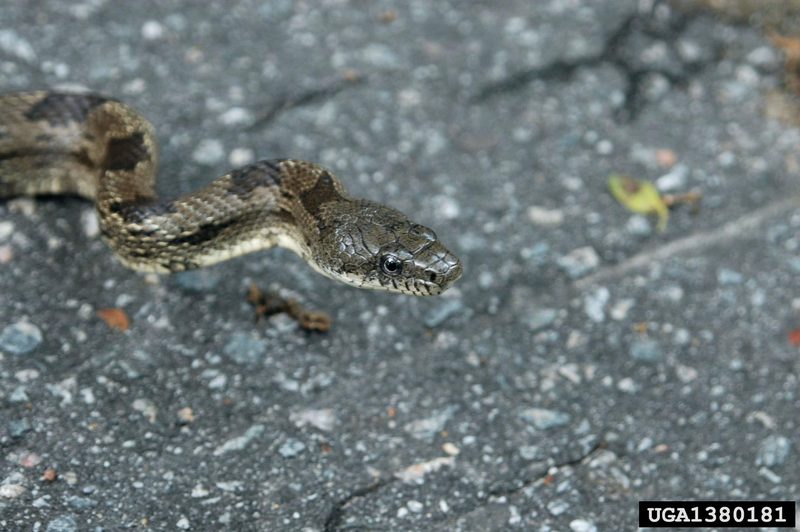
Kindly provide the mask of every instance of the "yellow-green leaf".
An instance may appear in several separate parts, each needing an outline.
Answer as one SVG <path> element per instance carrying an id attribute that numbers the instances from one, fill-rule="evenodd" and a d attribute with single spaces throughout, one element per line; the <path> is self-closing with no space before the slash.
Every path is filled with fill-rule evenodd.
<path id="1" fill-rule="evenodd" d="M 650 181 L 639 180 L 626 176 L 613 174 L 609 178 L 608 184 L 611 192 L 617 201 L 629 210 L 639 214 L 655 214 L 659 217 L 658 231 L 665 231 L 669 215 L 669 210 L 655 186 Z"/>

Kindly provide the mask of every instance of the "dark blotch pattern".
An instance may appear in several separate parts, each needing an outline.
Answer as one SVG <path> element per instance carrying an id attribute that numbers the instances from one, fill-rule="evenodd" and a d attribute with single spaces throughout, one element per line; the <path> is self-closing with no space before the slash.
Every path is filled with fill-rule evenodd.
<path id="1" fill-rule="evenodd" d="M 105 157 L 102 165 L 105 170 L 118 171 L 130 171 L 134 169 L 138 163 L 146 160 L 149 156 L 149 152 L 144 142 L 144 136 L 142 132 L 137 132 L 128 137 L 117 139 L 111 139 L 107 142 Z"/>
<path id="2" fill-rule="evenodd" d="M 245 199 L 249 197 L 253 189 L 257 187 L 280 187 L 282 180 L 280 162 L 283 160 L 278 159 L 274 160 L 263 160 L 244 166 L 233 171 L 230 175 L 231 178 L 228 192 L 233 195 Z"/>
<path id="3" fill-rule="evenodd" d="M 300 198 L 303 206 L 310 215 L 316 218 L 319 213 L 321 206 L 325 203 L 334 200 L 340 196 L 334 185 L 333 178 L 328 172 L 324 172 L 320 177 L 314 187 L 302 193 Z"/>
<path id="4" fill-rule="evenodd" d="M 239 220 L 228 220 L 223 222 L 206 224 L 200 225 L 197 231 L 186 236 L 182 237 L 177 237 L 171 240 L 172 245 L 178 245 L 187 244 L 190 246 L 198 246 L 202 244 L 206 244 L 216 238 L 226 229 L 239 223 Z"/>
<path id="5" fill-rule="evenodd" d="M 66 126 L 72 123 L 82 123 L 93 109 L 110 100 L 101 96 L 88 94 L 87 95 L 56 93 L 50 93 L 34 105 L 25 113 L 25 117 L 33 121 L 43 120 L 52 126 Z"/>

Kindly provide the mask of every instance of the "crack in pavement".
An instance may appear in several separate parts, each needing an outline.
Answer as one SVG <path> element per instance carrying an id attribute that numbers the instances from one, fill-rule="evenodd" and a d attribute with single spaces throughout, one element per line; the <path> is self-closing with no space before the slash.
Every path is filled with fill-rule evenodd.
<path id="1" fill-rule="evenodd" d="M 324 522 L 323 528 L 324 532 L 334 532 L 340 529 L 346 508 L 353 500 L 367 496 L 394 482 L 399 479 L 392 477 L 387 477 L 376 481 L 366 486 L 357 489 L 353 491 L 334 505 L 329 512 Z"/>
<path id="2" fill-rule="evenodd" d="M 615 265 L 604 268 L 574 282 L 574 286 L 579 289 L 584 289 L 595 283 L 621 277 L 632 271 L 636 270 L 681 254 L 735 240 L 749 237 L 767 220 L 775 217 L 784 215 L 793 210 L 800 208 L 800 195 L 791 197 L 771 203 L 725 224 L 715 229 L 694 234 L 684 238 L 676 240 L 657 248 L 639 253 Z"/>
<path id="3" fill-rule="evenodd" d="M 606 448 L 607 444 L 602 441 L 598 441 L 593 446 L 576 458 L 559 462 L 547 467 L 543 475 L 540 475 L 533 478 L 522 478 L 512 487 L 500 487 L 489 490 L 488 494 L 481 502 L 485 504 L 490 498 L 495 497 L 510 496 L 538 482 L 543 481 L 548 477 L 549 471 L 553 468 L 559 469 L 567 467 L 572 467 L 583 464 L 591 458 L 598 451 Z"/>
<path id="4" fill-rule="evenodd" d="M 340 77 L 317 86 L 306 89 L 296 93 L 287 92 L 276 96 L 274 102 L 262 113 L 257 117 L 248 130 L 261 129 L 274 120 L 277 116 L 286 111 L 326 100 L 334 96 L 343 90 L 366 82 L 366 77 L 356 72 L 347 72 Z"/>
<path id="5" fill-rule="evenodd" d="M 570 60 L 559 59 L 546 65 L 514 73 L 502 79 L 486 84 L 468 100 L 472 103 L 481 103 L 500 95 L 522 89 L 535 80 L 552 80 L 565 82 L 571 80 L 578 69 L 584 67 L 595 67 L 610 63 L 625 76 L 625 88 L 622 106 L 615 111 L 615 120 L 624 123 L 634 120 L 644 106 L 643 95 L 644 85 L 650 75 L 661 75 L 674 87 L 685 89 L 692 78 L 710 65 L 717 63 L 722 53 L 721 47 L 715 47 L 711 52 L 710 56 L 701 61 L 680 61 L 681 71 L 677 72 L 655 66 L 638 66 L 624 54 L 626 40 L 638 32 L 652 39 L 664 42 L 675 56 L 679 57 L 674 46 L 690 22 L 702 14 L 694 13 L 677 13 L 671 16 L 663 28 L 657 28 L 652 14 L 664 2 L 656 2 L 649 14 L 635 13 L 629 15 L 611 32 L 598 53 Z"/>

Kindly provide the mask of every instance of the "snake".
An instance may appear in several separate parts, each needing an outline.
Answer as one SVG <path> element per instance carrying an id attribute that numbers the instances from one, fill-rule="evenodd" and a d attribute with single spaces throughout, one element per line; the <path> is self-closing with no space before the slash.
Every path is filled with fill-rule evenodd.
<path id="1" fill-rule="evenodd" d="M 277 246 L 292 250 L 318 273 L 355 287 L 421 296 L 439 295 L 462 276 L 462 263 L 440 240 L 434 231 L 391 207 L 372 201 L 349 196 L 343 183 L 331 171 L 316 163 L 295 159 L 264 159 L 234 169 L 198 190 L 172 198 L 160 198 L 156 192 L 158 146 L 153 125 L 138 112 L 121 101 L 97 94 L 46 90 L 0 94 L 0 199 L 22 196 L 73 195 L 93 201 L 101 235 L 122 264 L 137 271 L 168 273 L 203 267 L 249 253 Z"/>

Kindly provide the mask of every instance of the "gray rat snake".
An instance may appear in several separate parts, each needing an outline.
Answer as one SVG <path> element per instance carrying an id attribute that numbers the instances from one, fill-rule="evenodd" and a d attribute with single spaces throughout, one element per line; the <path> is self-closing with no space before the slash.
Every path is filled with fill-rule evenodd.
<path id="1" fill-rule="evenodd" d="M 322 275 L 359 287 L 418 295 L 439 295 L 461 276 L 462 265 L 429 228 L 414 223 L 398 210 L 367 200 L 350 198 L 334 174 L 314 163 L 290 159 L 263 160 L 232 170 L 199 190 L 175 199 L 159 199 L 154 192 L 158 153 L 153 126 L 137 112 L 121 102 L 97 95 L 41 91 L 0 95 L 0 199 L 22 195 L 75 194 L 94 201 L 102 235 L 122 263 L 136 270 L 163 273 L 197 268 L 272 246 L 290 248 Z"/>

